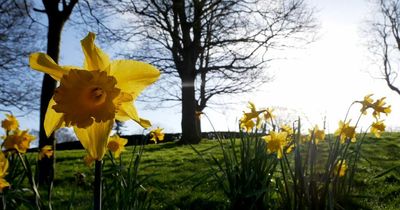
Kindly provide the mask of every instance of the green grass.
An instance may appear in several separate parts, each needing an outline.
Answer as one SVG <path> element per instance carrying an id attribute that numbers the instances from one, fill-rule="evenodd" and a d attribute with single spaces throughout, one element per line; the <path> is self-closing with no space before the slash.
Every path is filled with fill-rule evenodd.
<path id="1" fill-rule="evenodd" d="M 208 164 L 198 156 L 190 146 L 178 146 L 173 143 L 146 145 L 141 163 L 140 172 L 143 176 L 149 176 L 146 182 L 143 186 L 150 191 L 153 209 L 223 209 L 228 206 L 227 201 L 220 189 L 216 189 L 215 184 L 206 179 L 208 170 Z M 395 169 L 390 172 L 376 178 L 379 174 L 396 165 L 400 166 L 400 133 L 384 134 L 382 139 L 370 137 L 366 139 L 362 149 L 362 157 L 359 164 L 355 182 L 356 188 L 354 200 L 373 209 L 400 209 L 400 167 Z M 71 151 L 56 151 L 57 160 L 55 182 L 53 194 L 53 209 L 67 209 L 71 204 L 73 209 L 90 209 L 92 201 L 91 183 L 94 179 L 93 174 L 94 168 L 86 167 L 83 162 L 84 151 L 80 150 Z M 217 157 L 221 157 L 217 141 L 203 140 L 200 145 L 195 145 L 196 150 L 211 154 Z M 78 183 L 76 173 L 87 175 L 83 181 Z M 132 154 L 125 152 L 123 155 L 124 161 L 128 161 Z M 129 152 L 133 148 L 127 147 Z"/>

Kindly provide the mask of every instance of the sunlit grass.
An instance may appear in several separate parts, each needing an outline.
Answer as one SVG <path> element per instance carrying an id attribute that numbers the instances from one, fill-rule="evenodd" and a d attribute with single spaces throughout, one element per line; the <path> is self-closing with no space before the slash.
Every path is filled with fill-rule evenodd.
<path id="1" fill-rule="evenodd" d="M 149 176 L 143 187 L 150 191 L 150 196 L 152 200 L 152 209 L 223 209 L 229 205 L 221 190 L 207 180 L 208 165 L 196 154 L 190 146 L 177 146 L 173 143 L 146 145 L 144 153 L 142 157 L 140 173 L 144 176 Z M 397 209 L 400 204 L 400 167 L 378 178 L 373 178 L 394 165 L 400 165 L 400 133 L 384 134 L 380 140 L 370 136 L 368 136 L 364 144 L 355 182 L 355 197 L 351 199 L 364 206 L 373 209 Z M 91 184 L 94 176 L 92 170 L 84 165 L 82 158 L 86 153 L 82 150 L 74 150 L 70 151 L 56 151 L 57 160 L 55 186 L 53 193 L 53 201 L 54 209 L 65 209 L 71 204 L 72 209 L 88 209 L 92 204 L 92 197 Z M 217 141 L 203 140 L 201 144 L 194 146 L 197 150 L 212 154 L 220 159 L 221 155 Z M 77 183 L 76 173 L 82 173 L 86 175 L 86 182 Z M 125 152 L 122 156 L 124 161 L 128 161 L 131 154 Z M 128 152 L 133 148 L 127 147 Z"/>

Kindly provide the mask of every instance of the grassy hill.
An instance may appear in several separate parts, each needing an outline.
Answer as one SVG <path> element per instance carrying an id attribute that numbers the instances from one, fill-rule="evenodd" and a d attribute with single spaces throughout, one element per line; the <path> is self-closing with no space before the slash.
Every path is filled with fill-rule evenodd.
<path id="1" fill-rule="evenodd" d="M 146 145 L 141 162 L 139 175 L 147 178 L 142 186 L 150 192 L 149 196 L 152 200 L 151 209 L 224 209 L 227 205 L 227 200 L 224 196 L 223 192 L 207 179 L 208 175 L 208 164 L 198 156 L 190 146 L 178 146 L 171 142 L 162 144 Z M 384 134 L 382 138 L 367 137 L 362 149 L 361 159 L 356 176 L 356 192 L 352 199 L 371 209 L 400 209 L 400 133 Z M 94 169 L 84 165 L 83 158 L 85 154 L 84 150 L 56 151 L 57 164 L 53 195 L 53 209 L 89 209 L 92 203 L 91 183 L 94 178 L 93 173 Z M 221 154 L 217 142 L 210 140 L 203 140 L 200 144 L 193 147 L 205 154 L 212 154 L 218 158 Z M 131 145 L 122 156 L 125 163 L 130 159 L 132 147 Z M 382 173 L 390 168 L 394 168 L 389 173 Z"/>

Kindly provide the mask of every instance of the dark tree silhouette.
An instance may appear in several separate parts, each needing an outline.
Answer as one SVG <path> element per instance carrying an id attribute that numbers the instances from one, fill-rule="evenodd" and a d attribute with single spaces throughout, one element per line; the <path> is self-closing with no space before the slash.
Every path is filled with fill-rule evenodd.
<path id="1" fill-rule="evenodd" d="M 39 100 L 40 86 L 35 82 L 38 78 L 39 74 L 32 71 L 28 71 L 27 64 L 29 53 L 34 50 L 38 50 L 37 43 L 41 40 L 32 41 L 32 37 L 35 37 L 40 30 L 39 25 L 30 17 L 28 13 L 30 5 L 21 0 L 0 0 L 0 86 L 0 110 L 11 112 L 30 112 L 38 109 L 39 105 Z"/>
<path id="2" fill-rule="evenodd" d="M 78 0 L 71 0 L 68 2 L 65 0 L 41 0 L 45 9 L 39 9 L 35 8 L 34 10 L 46 14 L 48 19 L 47 46 L 47 54 L 57 63 L 58 63 L 60 48 L 61 34 L 65 23 L 71 15 L 72 11 Z M 55 144 L 54 135 L 51 135 L 48 139 L 45 133 L 43 123 L 48 104 L 53 94 L 57 84 L 55 80 L 45 73 L 42 84 L 40 107 L 40 114 L 39 149 L 47 145 L 52 145 L 55 149 Z M 55 162 L 54 157 L 48 158 L 46 157 L 39 161 L 39 183 L 46 183 L 51 185 L 54 178 L 54 168 Z"/>
<path id="3" fill-rule="evenodd" d="M 90 13 L 102 26 L 107 25 L 106 30 L 101 31 L 109 40 L 123 42 L 123 50 L 131 46 L 140 54 L 130 54 L 131 58 L 146 60 L 159 67 L 164 75 L 154 98 L 163 101 L 180 101 L 182 106 L 182 119 L 181 123 L 182 133 L 181 143 L 185 144 L 200 143 L 200 120 L 198 116 L 207 106 L 211 99 L 223 95 L 231 95 L 250 92 L 269 79 L 264 72 L 266 65 L 270 59 L 270 50 L 296 45 L 299 41 L 303 43 L 311 40 L 311 32 L 316 28 L 312 10 L 307 7 L 303 0 L 166 0 L 109 1 L 105 0 L 99 2 L 92 8 L 87 4 Z M 113 21 L 109 24 L 104 22 L 108 18 L 119 17 L 121 22 Z"/>
<path id="4" fill-rule="evenodd" d="M 371 21 L 368 30 L 369 39 L 368 46 L 374 57 L 379 59 L 378 61 L 381 71 L 382 79 L 384 79 L 389 88 L 398 94 L 400 94 L 400 84 L 396 81 L 400 67 L 399 57 L 400 58 L 400 0 L 378 0 L 376 3 L 377 13 L 378 15 L 375 20 Z"/>

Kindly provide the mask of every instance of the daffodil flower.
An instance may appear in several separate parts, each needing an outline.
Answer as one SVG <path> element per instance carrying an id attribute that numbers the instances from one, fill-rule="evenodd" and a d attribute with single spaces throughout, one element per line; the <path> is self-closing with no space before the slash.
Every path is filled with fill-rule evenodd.
<path id="1" fill-rule="evenodd" d="M 288 133 L 288 135 L 292 135 L 294 133 L 293 129 L 290 125 L 284 124 L 282 125 L 281 125 L 280 129 L 283 133 L 284 132 Z"/>
<path id="2" fill-rule="evenodd" d="M 29 134 L 27 129 L 22 131 L 18 129 L 11 134 L 6 136 L 4 141 L 2 145 L 6 150 L 16 150 L 20 153 L 26 153 L 30 146 L 30 144 L 35 138 L 35 136 Z"/>
<path id="3" fill-rule="evenodd" d="M 117 135 L 113 135 L 115 136 L 111 136 L 107 146 L 110 151 L 114 153 L 115 158 L 118 158 L 123 151 L 126 151 L 125 146 L 127 144 L 128 140 L 124 138 L 121 138 Z"/>
<path id="4" fill-rule="evenodd" d="M 380 113 L 383 113 L 387 115 L 390 113 L 391 113 L 391 106 L 385 106 L 386 104 L 387 103 L 383 101 L 387 98 L 385 97 L 382 98 L 377 100 L 372 104 L 372 108 L 374 109 L 373 114 L 372 112 L 374 118 L 379 119 L 380 115 Z"/>
<path id="5" fill-rule="evenodd" d="M 374 122 L 371 126 L 370 130 L 372 134 L 373 134 L 378 138 L 382 137 L 381 136 L 381 132 L 385 131 L 385 127 L 386 127 L 384 123 L 382 122 L 384 121 L 378 121 Z"/>
<path id="6" fill-rule="evenodd" d="M 1 126 L 7 131 L 12 131 L 18 129 L 19 125 L 18 121 L 15 116 L 8 114 L 6 114 L 6 119 L 5 119 L 1 122 Z"/>
<path id="7" fill-rule="evenodd" d="M 335 166 L 335 171 L 334 169 L 335 175 L 337 174 L 340 176 L 338 177 L 342 177 L 345 176 L 347 169 L 348 168 L 345 160 L 339 160 Z"/>
<path id="8" fill-rule="evenodd" d="M 277 158 L 280 159 L 283 157 L 283 150 L 286 145 L 287 147 L 287 139 L 288 133 L 286 132 L 277 132 L 271 131 L 269 135 L 262 137 L 267 144 L 267 151 L 268 153 L 272 153 L 277 152 Z"/>
<path id="9" fill-rule="evenodd" d="M 51 145 L 47 145 L 43 147 L 42 147 L 40 151 L 38 159 L 40 160 L 44 158 L 44 157 L 51 158 L 49 157 L 53 156 L 54 152 Z"/>
<path id="10" fill-rule="evenodd" d="M 9 165 L 8 159 L 5 156 L 3 152 L 0 152 L 0 192 L 3 192 L 3 189 L 10 186 L 10 185 L 4 178 L 7 174 L 7 172 Z"/>
<path id="11" fill-rule="evenodd" d="M 151 140 L 157 143 L 157 141 L 162 141 L 164 140 L 164 136 L 163 129 L 161 128 L 155 128 L 157 129 L 152 129 L 154 130 L 150 131 L 150 140 Z"/>
<path id="12" fill-rule="evenodd" d="M 246 131 L 247 133 L 251 132 L 255 125 L 254 121 L 252 120 L 247 120 L 249 121 L 245 121 L 240 123 L 240 127 Z"/>
<path id="13" fill-rule="evenodd" d="M 324 140 L 325 138 L 325 132 L 322 128 L 322 130 L 319 129 L 318 125 L 314 125 L 316 126 L 312 129 L 309 129 L 310 138 L 311 137 L 313 137 L 316 145 L 317 144 L 318 144 L 320 140 Z"/>
<path id="14" fill-rule="evenodd" d="M 337 136 L 339 136 L 340 140 L 341 143 L 343 144 L 347 138 L 350 138 L 351 142 L 355 142 L 356 141 L 356 137 L 355 126 L 349 126 L 350 122 L 346 123 L 345 123 L 342 121 L 340 121 L 339 124 L 339 128 L 335 131 L 334 135 Z"/>
<path id="15" fill-rule="evenodd" d="M 373 103 L 373 99 L 370 97 L 374 94 L 369 94 L 365 96 L 363 101 L 357 101 L 360 102 L 362 104 L 362 108 L 361 108 L 360 112 L 365 115 L 367 114 L 367 111 L 366 110 L 371 107 L 372 107 Z"/>
<path id="16" fill-rule="evenodd" d="M 133 103 L 143 89 L 156 81 L 161 73 L 156 68 L 149 64 L 132 60 L 117 60 L 111 61 L 108 56 L 99 48 L 94 44 L 95 36 L 93 33 L 89 33 L 81 42 L 85 58 L 83 67 L 67 66 L 60 66 L 53 61 L 49 56 L 43 53 L 34 53 L 30 55 L 30 66 L 34 69 L 48 74 L 60 83 L 48 105 L 44 123 L 46 135 L 49 136 L 58 128 L 66 126 L 73 126 L 75 132 L 78 138 L 91 157 L 97 160 L 101 160 L 106 151 L 109 135 L 115 120 L 124 121 L 131 119 L 135 121 L 145 128 L 152 126 L 148 120 L 140 118 Z"/>

